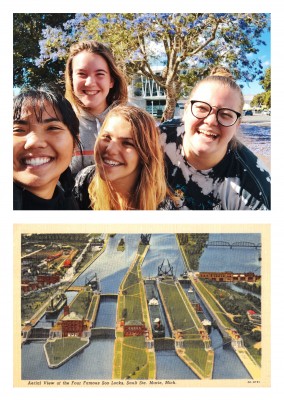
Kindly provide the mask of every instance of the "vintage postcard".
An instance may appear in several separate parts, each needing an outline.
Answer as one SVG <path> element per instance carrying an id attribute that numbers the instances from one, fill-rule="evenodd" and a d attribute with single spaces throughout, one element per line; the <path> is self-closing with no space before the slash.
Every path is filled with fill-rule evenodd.
<path id="1" fill-rule="evenodd" d="M 28 387 L 101 387 L 105 386 L 126 387 L 151 387 L 238 386 L 263 387 L 270 386 L 270 225 L 264 225 L 84 225 L 47 225 L 43 227 L 34 225 L 14 225 L 15 255 L 14 259 L 15 339 L 14 385 Z"/>

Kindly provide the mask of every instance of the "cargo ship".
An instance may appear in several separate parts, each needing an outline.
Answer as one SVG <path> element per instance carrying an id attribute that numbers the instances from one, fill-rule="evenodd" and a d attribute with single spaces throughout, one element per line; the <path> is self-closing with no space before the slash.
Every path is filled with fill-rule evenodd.
<path id="1" fill-rule="evenodd" d="M 159 303 L 158 296 L 158 292 L 157 290 L 155 281 L 146 281 L 145 284 L 147 299 L 148 303 L 148 307 L 152 330 L 153 336 L 155 338 L 161 337 L 165 337 L 165 327 L 163 323 L 161 307 Z"/>
<path id="2" fill-rule="evenodd" d="M 59 313 L 62 308 L 67 304 L 67 298 L 65 294 L 63 293 L 61 293 L 52 298 L 49 305 L 46 310 L 46 317 L 52 317 Z"/>

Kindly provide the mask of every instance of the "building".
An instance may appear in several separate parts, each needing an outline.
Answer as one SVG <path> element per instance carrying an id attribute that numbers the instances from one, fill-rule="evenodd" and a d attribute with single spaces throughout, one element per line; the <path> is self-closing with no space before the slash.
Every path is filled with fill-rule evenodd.
<path id="1" fill-rule="evenodd" d="M 81 316 L 73 311 L 70 312 L 69 306 L 64 306 L 64 314 L 62 318 L 57 322 L 50 332 L 50 337 L 53 338 L 58 337 L 56 338 L 67 337 L 90 337 L 91 333 L 91 322 L 85 319 Z"/>
<path id="2" fill-rule="evenodd" d="M 138 106 L 144 109 L 155 117 L 160 118 L 164 110 L 166 102 L 166 95 L 164 89 L 159 86 L 154 80 L 146 77 L 142 75 L 136 75 L 136 77 L 132 80 L 131 84 L 128 88 L 128 92 L 129 102 Z M 185 99 L 182 99 L 178 101 L 175 112 L 175 118 L 183 115 Z M 152 69 L 157 76 L 162 75 L 165 66 L 153 66 Z"/>
<path id="3" fill-rule="evenodd" d="M 134 336 L 143 336 L 145 333 L 146 328 L 145 327 L 145 323 L 142 321 L 132 320 L 128 320 L 123 326 L 123 333 L 125 337 Z"/>
<path id="4" fill-rule="evenodd" d="M 210 280 L 218 282 L 249 282 L 253 283 L 260 279 L 261 277 L 251 272 L 245 273 L 235 273 L 228 271 L 224 271 L 226 272 L 199 272 L 199 278 L 207 279 Z"/>

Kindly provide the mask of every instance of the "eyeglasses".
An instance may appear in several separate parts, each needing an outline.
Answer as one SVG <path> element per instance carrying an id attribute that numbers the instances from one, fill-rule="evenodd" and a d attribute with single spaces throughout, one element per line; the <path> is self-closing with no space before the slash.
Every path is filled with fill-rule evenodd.
<path id="1" fill-rule="evenodd" d="M 234 125 L 241 116 L 241 113 L 238 112 L 228 108 L 218 108 L 216 106 L 212 106 L 205 102 L 194 100 L 190 101 L 191 105 L 191 109 L 192 115 L 198 119 L 202 119 L 208 117 L 211 112 L 212 112 L 213 108 L 217 108 L 216 116 L 217 120 L 219 124 L 225 127 L 228 127 Z"/>

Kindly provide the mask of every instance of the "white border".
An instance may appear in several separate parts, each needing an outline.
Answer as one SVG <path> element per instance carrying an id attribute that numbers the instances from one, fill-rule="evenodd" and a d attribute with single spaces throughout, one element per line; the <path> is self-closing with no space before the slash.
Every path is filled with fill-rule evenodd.
<path id="1" fill-rule="evenodd" d="M 272 291 L 272 387 L 264 389 L 209 389 L 194 388 L 186 389 L 179 389 L 178 393 L 182 396 L 197 396 L 201 398 L 208 396 L 213 399 L 236 399 L 256 396 L 260 400 L 269 398 L 277 399 L 283 390 L 282 385 L 283 355 L 283 320 L 282 311 L 283 259 L 282 248 L 283 228 L 283 181 L 282 164 L 284 144 L 284 131 L 282 117 L 284 113 L 283 104 L 283 50 L 284 27 L 281 1 L 268 2 L 263 0 L 214 1 L 205 0 L 201 2 L 190 0 L 162 0 L 137 2 L 123 1 L 118 2 L 110 0 L 106 2 L 93 1 L 56 0 L 40 3 L 35 0 L 20 1 L 16 0 L 2 6 L 0 30 L 1 44 L 1 60 L 0 65 L 2 122 L 4 119 L 4 128 L 1 134 L 0 177 L 2 191 L 0 211 L 1 215 L 0 246 L 2 256 L 1 275 L 1 324 L 0 349 L 1 377 L 0 394 L 1 398 L 12 400 L 25 399 L 48 399 L 52 396 L 67 396 L 71 399 L 76 398 L 80 395 L 78 391 L 47 392 L 43 390 L 14 389 L 12 385 L 13 370 L 12 365 L 12 294 L 13 276 L 12 272 L 13 246 L 13 223 L 39 223 L 43 224 L 54 223 L 128 223 L 128 219 L 136 224 L 143 223 L 213 223 L 272 223 L 272 263 L 271 267 Z M 12 53 L 13 49 L 12 28 L 12 12 L 72 12 L 117 12 L 152 12 L 156 11 L 177 12 L 272 12 L 272 171 L 272 212 L 211 212 L 165 213 L 161 212 L 95 213 L 91 222 L 89 212 L 46 213 L 36 212 L 12 212 L 12 176 L 11 167 L 12 159 L 10 127 L 10 121 L 12 97 Z M 167 392 L 172 397 L 177 391 L 165 391 L 152 393 L 151 390 L 146 389 L 141 391 L 135 390 L 135 397 L 143 398 L 161 394 L 167 398 Z M 106 394 L 97 389 L 97 393 L 87 394 L 99 396 Z M 118 397 L 116 392 L 107 392 L 107 395 Z M 120 392 L 129 397 L 129 391 L 124 393 Z"/>

